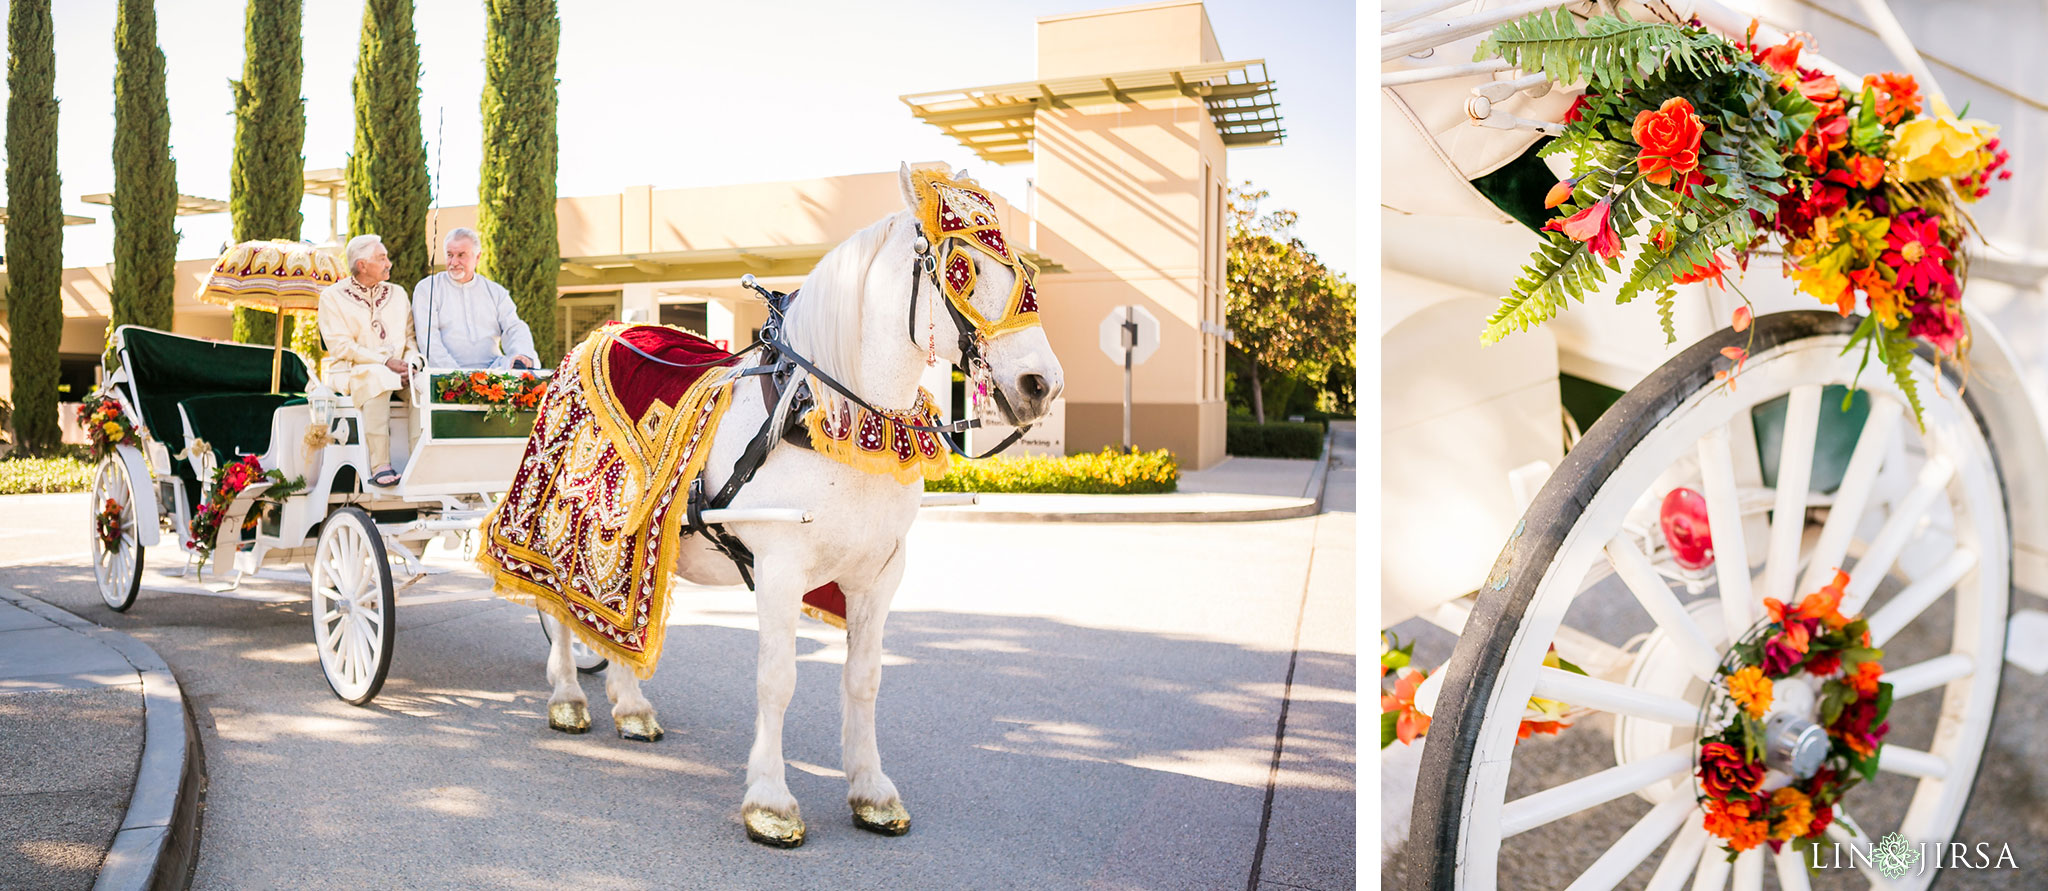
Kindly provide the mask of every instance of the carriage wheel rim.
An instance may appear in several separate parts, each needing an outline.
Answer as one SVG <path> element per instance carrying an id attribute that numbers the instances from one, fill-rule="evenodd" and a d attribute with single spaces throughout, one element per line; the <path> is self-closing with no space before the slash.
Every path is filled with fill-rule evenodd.
<path id="1" fill-rule="evenodd" d="M 94 478 L 91 506 L 94 521 L 90 539 L 90 550 L 97 587 L 104 603 L 114 609 L 122 609 L 130 603 L 138 569 L 136 558 L 139 541 L 132 489 L 125 465 L 113 454 L 103 459 Z M 99 536 L 97 520 L 100 509 L 110 498 L 122 508 L 122 531 L 119 547 L 109 550 Z"/>
<path id="2" fill-rule="evenodd" d="M 1460 887 L 1493 887 L 1503 839 L 1569 801 L 1555 794 L 1556 787 L 1508 803 L 1505 798 L 1519 715 L 1535 687 L 1540 661 L 1576 591 L 1560 597 L 1566 579 L 1577 587 L 1620 531 L 1624 513 L 1657 483 L 1658 466 L 1697 448 L 1707 433 L 1755 405 L 1812 383 L 1816 369 L 1828 383 L 1848 383 L 1857 357 L 1838 357 L 1843 337 L 1808 337 L 1753 357 L 1735 395 L 1694 392 L 1636 444 L 1606 479 L 1554 555 L 1505 654 L 1471 758 L 1463 813 L 1473 817 L 1459 839 Z M 1909 665 L 1885 659 L 1888 677 L 1910 669 L 1942 681 L 1899 697 L 1939 694 L 1943 701 L 1926 751 L 1887 757 L 1882 771 L 1918 778 L 1900 827 L 1914 842 L 1948 841 L 1960 820 L 1988 735 L 2003 653 L 2011 544 L 1995 460 L 1972 413 L 1953 392 L 1934 396 L 1923 389 L 1928 458 L 1947 457 L 1955 466 L 1953 478 L 1935 493 L 1956 513 L 1954 548 L 1975 553 L 1975 564 L 1918 610 L 1887 617 L 1908 626 L 1946 603 L 1956 611 L 1949 654 Z M 1705 853 L 1694 867 L 1712 874 L 1721 858 L 1717 841 L 1696 830 L 1700 813 L 1692 798 L 1690 751 L 1670 770 L 1634 787 L 1678 779 L 1677 803 L 1656 807 L 1630 830 L 1631 844 L 1647 855 L 1675 834 L 1683 846 L 1698 845 Z M 1758 848 L 1739 859 L 1734 868 L 1739 887 L 1761 879 L 1769 849 Z M 1859 386 L 1884 398 L 1898 399 L 1881 371 L 1863 376 Z M 1803 888 L 1804 871 L 1779 862 L 1780 883 Z M 1660 874 L 1691 875 L 1686 863 L 1659 864 Z M 1908 441 L 1916 436 L 1909 411 L 1895 436 Z M 1967 658 L 1970 671 L 1958 675 L 1952 655 Z M 1769 544 L 1744 541 L 1754 559 Z M 1644 758 L 1636 762 L 1637 772 L 1661 770 Z M 1862 608 L 1871 617 L 1898 600 Z M 1626 859 L 1622 877 L 1647 858 Z M 1937 763 L 1946 779 L 1926 775 Z M 1843 805 L 1853 816 L 1856 792 Z M 1793 573 L 1803 590 L 1805 568 Z M 1666 859 L 1681 860 L 1683 852 L 1667 851 Z M 1585 886 L 1608 886 L 1601 876 Z M 1755 582 L 1769 583 L 1769 568 Z"/>
<path id="3" fill-rule="evenodd" d="M 313 561 L 312 604 L 315 643 L 322 670 L 337 695 L 352 702 L 363 699 L 380 680 L 376 668 L 384 654 L 384 628 L 390 619 L 383 607 L 377 551 L 359 522 L 337 514 L 329 520 L 331 532 L 324 529 Z"/>

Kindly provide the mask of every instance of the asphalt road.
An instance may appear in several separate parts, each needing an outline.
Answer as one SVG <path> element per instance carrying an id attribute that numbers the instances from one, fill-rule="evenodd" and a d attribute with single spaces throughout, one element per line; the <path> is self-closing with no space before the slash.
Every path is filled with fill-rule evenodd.
<path id="1" fill-rule="evenodd" d="M 916 820 L 905 838 L 874 837 L 850 825 L 838 763 L 839 632 L 806 619 L 799 633 L 799 683 L 785 738 L 790 784 L 809 822 L 810 842 L 792 852 L 747 843 L 737 816 L 752 731 L 754 635 L 751 595 L 740 589 L 682 589 L 660 672 L 645 686 L 670 734 L 651 746 L 612 736 L 600 677 L 585 678 L 596 724 L 588 736 L 565 736 L 545 728 L 544 644 L 533 611 L 493 599 L 400 608 L 394 666 L 380 697 L 361 709 L 334 699 L 317 670 L 302 578 L 250 579 L 234 597 L 146 590 L 126 615 L 100 605 L 82 552 L 87 519 L 83 495 L 9 499 L 0 511 L 0 561 L 43 560 L 0 569 L 0 582 L 147 641 L 174 667 L 201 729 L 210 781 L 195 888 L 634 888 L 1351 888 L 1355 883 L 1355 578 L 1350 468 L 1331 478 L 1333 514 L 1269 523 L 1164 525 L 922 524 L 912 532 L 910 572 L 889 622 L 879 728 L 883 760 Z M 483 591 L 482 577 L 462 568 L 413 589 Z M 148 554 L 151 567 L 173 565 L 164 547 Z M 152 573 L 145 586 L 190 586 Z"/>

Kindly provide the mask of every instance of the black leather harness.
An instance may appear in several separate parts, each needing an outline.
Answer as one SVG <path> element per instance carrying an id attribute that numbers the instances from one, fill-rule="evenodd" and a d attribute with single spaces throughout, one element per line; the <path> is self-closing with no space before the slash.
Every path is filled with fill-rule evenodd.
<path id="1" fill-rule="evenodd" d="M 691 481 L 688 494 L 685 535 L 702 535 L 736 564 L 748 589 L 753 589 L 753 553 L 721 524 L 704 522 L 703 511 L 726 508 L 760 468 L 778 441 L 815 451 L 804 416 L 816 402 L 809 381 L 800 384 L 786 411 L 779 412 L 785 391 L 798 368 L 864 410 L 881 412 L 793 349 L 783 339 L 781 327 L 788 305 L 800 295 L 800 289 L 786 294 L 759 286 L 749 276 L 744 283 L 767 300 L 771 316 L 755 342 L 738 353 L 761 352 L 760 362 L 736 373 L 741 376 L 758 376 L 767 415 L 718 492 L 707 495 L 702 475 Z M 981 426 L 980 419 L 965 419 L 942 425 L 899 424 L 907 430 L 936 433 L 949 450 L 973 461 L 995 455 L 1017 442 L 1033 425 L 1020 426 L 994 447 L 980 455 L 971 455 L 956 443 L 953 435 Z M 986 367 L 982 343 L 971 324 L 949 300 L 943 301 L 959 333 L 960 367 L 970 370 L 977 362 Z M 907 324 L 910 340 L 915 346 L 915 315 L 921 287 L 926 278 L 935 276 L 936 264 L 932 251 L 922 250 L 912 264 L 913 286 Z M 989 388 L 1005 417 L 1015 419 L 1016 415 L 999 387 Z M 920 227 L 919 244 L 926 245 Z"/>

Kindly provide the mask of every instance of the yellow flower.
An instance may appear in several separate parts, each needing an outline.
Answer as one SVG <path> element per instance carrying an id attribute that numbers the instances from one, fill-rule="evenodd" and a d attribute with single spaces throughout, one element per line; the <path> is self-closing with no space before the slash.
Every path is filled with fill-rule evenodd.
<path id="1" fill-rule="evenodd" d="M 1809 797 L 1795 787 L 1787 786 L 1779 789 L 1772 795 L 1772 804 L 1784 808 L 1772 838 L 1781 841 L 1806 835 L 1810 832 L 1814 815 Z"/>
<path id="2" fill-rule="evenodd" d="M 1559 701 L 1538 697 L 1531 697 L 1528 703 L 1528 707 L 1523 719 L 1554 722 L 1562 720 L 1570 708 L 1568 704 Z M 1546 655 L 1542 664 L 1551 668 L 1561 668 L 1560 660 L 1553 647 Z"/>
<path id="3" fill-rule="evenodd" d="M 103 424 L 103 428 L 107 436 L 111 439 L 119 440 L 121 433 L 121 428 L 117 423 L 110 421 Z"/>
<path id="4" fill-rule="evenodd" d="M 1980 168 L 1986 160 L 1980 149 L 1997 134 L 1998 127 L 1977 119 L 1957 119 L 1945 104 L 1936 100 L 1931 114 L 1898 124 L 1893 133 L 1892 158 L 1904 183 L 1935 178 L 1967 176 Z"/>
<path id="5" fill-rule="evenodd" d="M 1751 717 L 1761 719 L 1767 714 L 1773 700 L 1773 690 L 1771 682 L 1765 678 L 1759 666 L 1748 666 L 1737 671 L 1729 679 L 1729 694 L 1740 704 Z"/>

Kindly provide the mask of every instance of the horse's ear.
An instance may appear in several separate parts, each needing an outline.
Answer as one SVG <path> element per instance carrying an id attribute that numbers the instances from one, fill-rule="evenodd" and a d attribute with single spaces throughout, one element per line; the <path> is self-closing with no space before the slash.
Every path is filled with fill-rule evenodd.
<path id="1" fill-rule="evenodd" d="M 903 162 L 900 168 L 899 180 L 902 194 L 907 209 L 913 212 L 917 211 L 918 203 L 916 191 L 913 184 L 912 170 L 908 162 Z"/>

